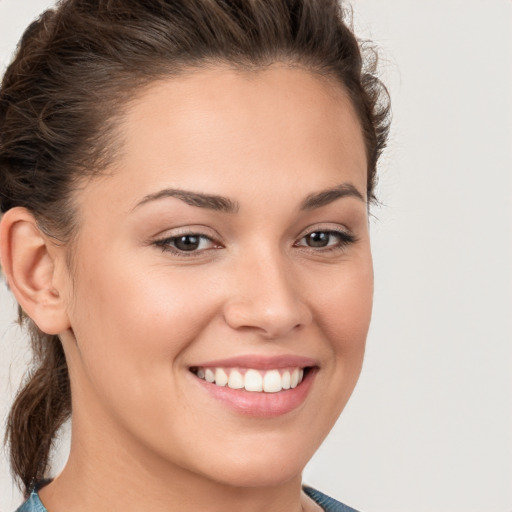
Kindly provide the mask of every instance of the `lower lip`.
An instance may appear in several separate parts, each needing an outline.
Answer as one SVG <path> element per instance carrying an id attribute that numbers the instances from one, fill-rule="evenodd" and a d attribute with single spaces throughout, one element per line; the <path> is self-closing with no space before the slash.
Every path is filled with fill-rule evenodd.
<path id="1" fill-rule="evenodd" d="M 300 384 L 295 388 L 274 393 L 258 392 L 251 392 L 241 389 L 232 389 L 228 387 L 222 387 L 208 382 L 193 375 L 194 379 L 215 399 L 239 413 L 250 416 L 267 417 L 272 417 L 284 415 L 298 408 L 305 400 L 311 387 L 317 371 L 315 368 L 311 368 L 306 374 Z"/>

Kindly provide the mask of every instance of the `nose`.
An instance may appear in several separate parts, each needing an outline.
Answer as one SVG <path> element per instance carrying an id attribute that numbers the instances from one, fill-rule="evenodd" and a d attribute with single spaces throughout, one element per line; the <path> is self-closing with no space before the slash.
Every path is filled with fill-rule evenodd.
<path id="1" fill-rule="evenodd" d="M 232 275 L 233 279 L 229 298 L 224 305 L 224 319 L 229 326 L 234 329 L 253 330 L 266 339 L 276 339 L 287 335 L 296 330 L 303 328 L 312 321 L 312 312 L 303 299 L 299 283 L 293 269 L 293 265 L 282 256 L 269 255 L 250 258 L 244 258 L 243 262 L 238 263 Z"/>

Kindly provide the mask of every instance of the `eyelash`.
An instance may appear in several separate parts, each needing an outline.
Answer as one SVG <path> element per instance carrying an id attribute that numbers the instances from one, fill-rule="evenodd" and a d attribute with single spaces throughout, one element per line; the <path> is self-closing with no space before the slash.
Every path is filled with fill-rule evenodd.
<path id="1" fill-rule="evenodd" d="M 216 242 L 210 237 L 206 235 L 194 232 L 186 232 L 171 237 L 167 237 L 156 241 L 153 243 L 158 247 L 164 252 L 169 252 L 180 257 L 196 257 L 202 254 L 207 249 L 188 251 L 181 250 L 177 248 L 172 246 L 171 244 L 176 242 L 178 239 L 188 237 L 194 237 L 200 239 L 200 242 L 206 240 L 210 241 L 214 246 L 214 248 L 218 248 Z"/>
<path id="2" fill-rule="evenodd" d="M 307 233 L 300 238 L 299 242 L 314 234 L 325 234 L 339 238 L 335 245 L 317 248 L 305 245 L 299 245 L 297 241 L 293 247 L 301 247 L 308 251 L 327 253 L 335 251 L 341 251 L 358 241 L 357 237 L 343 230 L 327 229 L 316 229 Z M 219 244 L 209 236 L 195 232 L 186 232 L 171 237 L 167 237 L 153 242 L 154 245 L 158 247 L 164 252 L 169 252 L 180 257 L 199 257 L 204 251 L 212 249 L 195 250 L 189 251 L 181 250 L 171 245 L 181 238 L 188 237 L 194 237 L 200 239 L 200 241 L 209 240 L 214 246 L 211 248 L 220 248 Z"/>
<path id="3" fill-rule="evenodd" d="M 325 247 L 315 248 L 310 246 L 294 244 L 295 247 L 303 247 L 307 249 L 307 250 L 320 251 L 323 253 L 335 251 L 340 251 L 345 249 L 358 241 L 357 237 L 343 230 L 329 229 L 317 229 L 310 231 L 301 237 L 299 241 L 301 241 L 307 237 L 313 234 L 326 234 L 332 237 L 333 236 L 338 238 L 338 242 L 333 245 Z"/>

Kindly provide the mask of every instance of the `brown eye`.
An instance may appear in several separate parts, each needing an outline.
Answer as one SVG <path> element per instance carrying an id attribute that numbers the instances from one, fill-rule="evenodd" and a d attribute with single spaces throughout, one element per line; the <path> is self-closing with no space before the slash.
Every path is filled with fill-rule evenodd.
<path id="1" fill-rule="evenodd" d="M 324 247 L 328 246 L 332 235 L 330 232 L 313 232 L 304 237 L 308 246 L 317 248 L 320 247 Z"/>
<path id="2" fill-rule="evenodd" d="M 342 249 L 351 244 L 357 241 L 356 237 L 353 235 L 344 231 L 330 230 L 326 230 L 324 231 L 313 231 L 303 237 L 297 242 L 296 246 L 303 247 L 307 247 L 313 249 L 323 249 L 327 250 Z"/>
<path id="3" fill-rule="evenodd" d="M 185 251 L 192 251 L 197 250 L 199 246 L 201 241 L 201 237 L 196 235 L 186 235 L 178 237 L 173 239 L 174 245 L 178 250 Z"/>
<path id="4" fill-rule="evenodd" d="M 214 241 L 209 237 L 205 235 L 191 233 L 165 238 L 154 242 L 155 245 L 163 250 L 172 252 L 178 255 L 181 254 L 188 253 L 191 255 L 195 253 L 199 254 L 206 250 L 217 247 Z"/>

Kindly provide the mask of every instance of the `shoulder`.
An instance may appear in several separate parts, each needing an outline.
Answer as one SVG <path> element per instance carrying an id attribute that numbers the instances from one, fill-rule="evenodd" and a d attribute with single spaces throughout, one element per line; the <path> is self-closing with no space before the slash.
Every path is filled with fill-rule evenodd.
<path id="1" fill-rule="evenodd" d="M 44 507 L 39 498 L 37 492 L 33 491 L 30 496 L 15 512 L 47 512 L 46 508 Z"/>
<path id="2" fill-rule="evenodd" d="M 39 498 L 38 491 L 40 488 L 52 481 L 48 479 L 39 482 L 36 484 L 31 492 L 29 498 L 14 512 L 47 512 L 47 509 L 43 505 Z"/>
<path id="3" fill-rule="evenodd" d="M 357 512 L 356 510 L 343 504 L 340 502 L 310 487 L 304 486 L 303 489 L 305 493 L 319 505 L 326 512 Z"/>
<path id="4" fill-rule="evenodd" d="M 303 488 L 305 493 L 319 505 L 320 505 L 325 512 L 357 512 L 356 510 L 343 504 L 340 502 L 310 487 L 304 486 Z M 40 500 L 36 490 L 34 490 L 29 497 L 15 512 L 48 512 Z"/>

